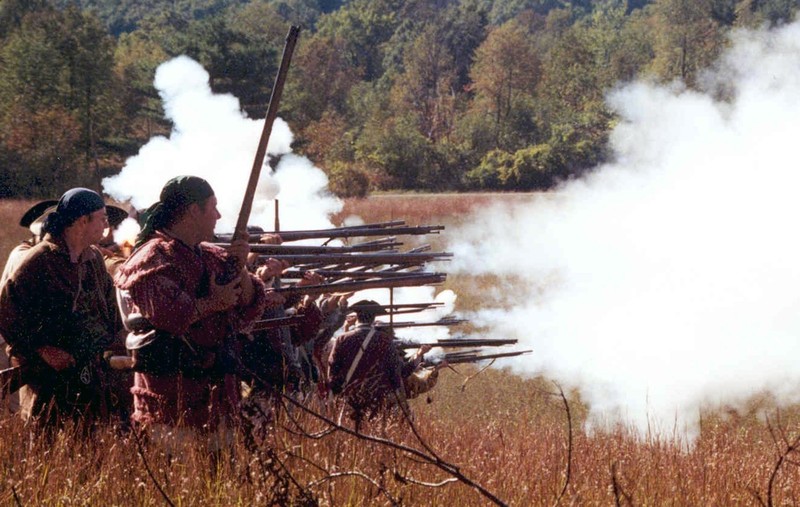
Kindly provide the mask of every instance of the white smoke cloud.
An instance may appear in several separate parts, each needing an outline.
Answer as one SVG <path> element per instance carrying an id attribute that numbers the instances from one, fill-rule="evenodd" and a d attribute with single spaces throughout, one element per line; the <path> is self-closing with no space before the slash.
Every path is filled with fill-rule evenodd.
<path id="1" fill-rule="evenodd" d="M 239 212 L 263 126 L 264 120 L 249 120 L 241 111 L 238 99 L 230 95 L 213 94 L 209 85 L 209 75 L 196 61 L 180 55 L 157 68 L 154 84 L 162 99 L 166 116 L 174 125 L 168 138 L 161 136 L 152 138 L 135 156 L 128 159 L 120 174 L 103 180 L 104 191 L 119 201 L 128 201 L 139 210 L 156 202 L 163 184 L 174 176 L 189 174 L 207 179 L 215 190 L 222 218 L 217 225 L 217 232 L 232 232 Z M 327 176 L 305 158 L 291 154 L 292 134 L 286 122 L 278 117 L 273 126 L 267 150 L 268 155 L 283 155 L 274 173 L 265 160 L 256 193 L 250 223 L 271 231 L 274 224 L 274 198 L 280 198 L 280 223 L 297 228 L 313 228 L 330 227 L 329 216 L 341 209 L 342 202 L 327 192 Z"/>
<path id="2" fill-rule="evenodd" d="M 678 84 L 663 86 L 639 81 L 610 93 L 609 102 L 622 119 L 610 139 L 615 161 L 597 168 L 591 175 L 519 207 L 501 206 L 474 216 L 453 244 L 453 272 L 490 273 L 522 280 L 506 293 L 505 307 L 476 312 L 476 323 L 489 326 L 501 337 L 515 337 L 535 352 L 512 363 L 519 372 L 541 373 L 579 387 L 596 414 L 616 413 L 644 428 L 655 426 L 663 430 L 693 425 L 703 404 L 732 403 L 765 389 L 788 401 L 797 401 L 800 385 L 800 235 L 795 232 L 800 209 L 800 174 L 795 158 L 800 105 L 800 27 L 797 23 L 771 31 L 742 31 L 734 33 L 731 47 L 706 77 L 704 92 L 688 91 Z"/>

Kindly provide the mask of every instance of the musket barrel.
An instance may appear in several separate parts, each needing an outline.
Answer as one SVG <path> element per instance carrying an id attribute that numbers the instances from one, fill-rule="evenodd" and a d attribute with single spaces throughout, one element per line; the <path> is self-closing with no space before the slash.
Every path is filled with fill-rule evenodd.
<path id="1" fill-rule="evenodd" d="M 433 366 L 442 362 L 446 361 L 450 364 L 456 364 L 474 362 L 486 360 L 518 356 L 533 352 L 531 350 L 527 350 L 483 355 L 479 354 L 480 351 L 476 350 L 469 353 L 448 353 L 431 361 L 424 361 L 422 365 Z"/>
<path id="2" fill-rule="evenodd" d="M 327 278 L 342 278 L 365 279 L 382 279 L 401 278 L 410 274 L 406 272 L 387 272 L 365 271 L 329 270 L 322 269 L 316 270 L 290 270 L 284 271 L 281 275 L 282 278 L 293 279 L 300 279 L 304 277 L 307 272 L 312 271 Z"/>
<path id="3" fill-rule="evenodd" d="M 281 239 L 285 242 L 309 239 L 381 236 L 388 234 L 395 235 L 417 235 L 438 234 L 445 226 L 421 226 L 411 227 L 407 226 L 389 227 L 361 227 L 314 230 L 282 231 L 275 233 L 280 235 Z M 233 236 L 231 234 L 217 234 L 217 238 L 222 241 L 227 240 Z M 250 241 L 258 241 L 260 235 L 248 235 Z"/>
<path id="4" fill-rule="evenodd" d="M 273 125 L 277 115 L 278 108 L 289 66 L 300 30 L 299 26 L 291 26 L 286 38 L 284 49 L 278 72 L 270 97 L 264 125 L 256 152 L 247 186 L 234 231 L 235 238 L 248 239 L 247 226 L 252 208 L 256 187 L 258 183 Z"/>
<path id="5" fill-rule="evenodd" d="M 440 326 L 448 326 L 457 325 L 468 321 L 465 319 L 440 319 L 442 320 L 431 322 L 394 322 L 390 327 L 397 328 L 417 327 Z M 402 310 L 398 312 L 392 312 L 394 315 L 413 312 L 406 310 Z M 385 324 L 389 327 L 389 323 L 381 323 Z"/>
<path id="6" fill-rule="evenodd" d="M 293 315 L 291 316 L 281 317 L 269 319 L 258 320 L 253 323 L 251 330 L 254 331 L 258 331 L 268 329 L 272 329 L 280 327 L 297 325 L 303 318 Z"/>
<path id="7" fill-rule="evenodd" d="M 370 252 L 380 251 L 384 253 L 401 253 L 393 249 L 404 244 L 400 242 L 384 242 L 369 245 L 335 246 L 288 245 L 250 244 L 250 250 L 251 252 L 269 256 L 280 255 L 296 255 L 300 254 L 313 255 L 335 253 L 347 253 Z M 215 243 L 224 248 L 231 245 L 228 243 Z"/>
<path id="8" fill-rule="evenodd" d="M 302 264 L 326 262 L 329 264 L 341 264 L 350 263 L 356 265 L 360 265 L 371 264 L 376 265 L 399 264 L 418 264 L 428 262 L 445 260 L 451 258 L 453 253 L 356 253 L 350 254 L 342 253 L 340 254 L 332 253 L 330 254 L 278 254 L 267 256 L 277 259 L 286 261 L 293 265 Z"/>
<path id="9" fill-rule="evenodd" d="M 350 292 L 376 288 L 391 288 L 428 285 L 440 284 L 445 281 L 446 275 L 442 274 L 427 274 L 425 275 L 418 275 L 401 278 L 381 280 L 371 280 L 347 282 L 324 284 L 320 285 L 294 286 L 275 289 L 276 292 L 283 293 L 295 293 L 311 295 L 318 294 Z"/>
<path id="10" fill-rule="evenodd" d="M 398 341 L 397 346 L 403 349 L 417 348 L 428 345 L 433 347 L 448 348 L 485 347 L 490 347 L 512 345 L 517 343 L 517 339 L 444 339 L 431 342 Z M 449 354 L 469 354 L 473 355 L 481 351 L 478 349 L 472 349 L 474 350 L 455 352 Z"/>

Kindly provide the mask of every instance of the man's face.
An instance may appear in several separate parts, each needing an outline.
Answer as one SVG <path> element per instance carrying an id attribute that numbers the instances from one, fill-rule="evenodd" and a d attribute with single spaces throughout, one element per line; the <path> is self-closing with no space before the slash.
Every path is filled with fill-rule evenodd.
<path id="1" fill-rule="evenodd" d="M 87 241 L 91 244 L 98 244 L 104 235 L 106 230 L 109 226 L 106 208 L 102 208 L 86 216 L 87 220 L 86 225 L 86 235 Z"/>
<path id="2" fill-rule="evenodd" d="M 198 224 L 199 229 L 198 231 L 201 237 L 201 241 L 209 241 L 213 239 L 215 226 L 218 220 L 221 216 L 217 208 L 217 197 L 212 195 L 201 205 L 199 205 Z"/>

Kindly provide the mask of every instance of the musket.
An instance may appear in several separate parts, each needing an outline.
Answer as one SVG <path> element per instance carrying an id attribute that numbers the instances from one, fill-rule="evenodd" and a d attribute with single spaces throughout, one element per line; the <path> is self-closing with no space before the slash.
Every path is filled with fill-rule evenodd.
<path id="1" fill-rule="evenodd" d="M 433 359 L 424 359 L 421 366 L 435 366 L 445 361 L 449 364 L 453 364 L 477 362 L 492 359 L 511 357 L 527 354 L 532 352 L 532 350 L 524 350 L 511 352 L 481 355 L 478 351 L 471 351 L 471 354 L 453 353 L 448 353 Z"/>
<path id="2" fill-rule="evenodd" d="M 466 319 L 446 318 L 431 322 L 394 322 L 391 327 L 396 329 L 399 328 L 417 327 L 436 326 L 449 326 L 456 325 L 469 321 Z M 402 311 L 390 312 L 395 315 L 407 313 L 413 313 L 410 311 Z M 388 323 L 379 322 L 378 325 L 386 324 L 388 327 Z"/>
<path id="3" fill-rule="evenodd" d="M 250 235 L 247 231 L 247 226 L 252 208 L 256 187 L 258 183 L 273 125 L 276 118 L 279 104 L 289 65 L 300 30 L 298 26 L 291 26 L 287 35 L 279 70 L 270 97 L 264 125 L 257 149 L 246 190 L 234 232 L 234 239 L 249 239 Z M 244 262 L 243 258 L 240 262 Z"/>
<path id="4" fill-rule="evenodd" d="M 36 374 L 35 370 L 27 364 L 23 364 L 0 370 L 0 392 L 3 398 L 16 392 L 30 381 Z M 104 358 L 109 367 L 115 370 L 127 370 L 132 369 L 133 364 L 133 360 L 130 356 L 115 355 Z"/>
<path id="5" fill-rule="evenodd" d="M 299 325 L 302 321 L 304 317 L 297 315 L 290 315 L 288 316 L 268 319 L 258 320 L 253 323 L 251 330 L 254 331 L 277 328 L 285 326 L 292 326 Z"/>
<path id="6" fill-rule="evenodd" d="M 281 237 L 283 242 L 296 241 L 300 240 L 329 238 L 327 239 L 358 237 L 366 237 L 387 235 L 418 235 L 437 234 L 446 227 L 439 225 L 426 225 L 422 226 L 358 226 L 313 230 L 302 230 L 274 232 Z M 219 241 L 228 241 L 233 237 L 239 237 L 235 234 L 225 233 L 215 235 Z M 243 236 L 251 242 L 258 242 L 260 236 L 269 232 Z"/>
<path id="7" fill-rule="evenodd" d="M 280 235 L 283 241 L 294 241 L 307 239 L 330 238 L 340 238 L 378 236 L 387 234 L 396 235 L 417 235 L 438 234 L 445 226 L 437 225 L 435 226 L 419 226 L 413 227 L 407 226 L 372 228 L 366 227 L 346 229 L 337 229 L 298 231 L 281 231 Z"/>
<path id="8" fill-rule="evenodd" d="M 451 258 L 453 253 L 370 253 L 336 254 L 280 254 L 264 256 L 286 261 L 290 264 L 295 265 L 318 263 L 337 264 L 350 264 L 358 266 L 371 265 L 392 265 L 397 264 L 416 265 L 428 262 L 445 260 Z"/>
<path id="9" fill-rule="evenodd" d="M 283 255 L 297 255 L 299 254 L 310 255 L 348 253 L 387 251 L 398 253 L 394 248 L 404 244 L 400 242 L 384 242 L 366 245 L 334 246 L 287 245 L 250 244 L 250 252 L 257 253 L 268 256 Z M 228 243 L 215 243 L 224 248 L 231 245 Z"/>
<path id="10" fill-rule="evenodd" d="M 513 345 L 517 343 L 516 339 L 469 338 L 462 338 L 460 339 L 443 339 L 430 342 L 417 342 L 406 340 L 396 340 L 396 345 L 402 349 L 408 349 L 419 348 L 423 346 L 429 345 L 433 347 L 450 348 L 481 347 Z M 469 350 L 468 353 L 472 355 L 479 352 L 479 350 Z M 458 354 L 464 354 L 463 351 Z"/>
<path id="11" fill-rule="evenodd" d="M 389 279 L 407 276 L 411 273 L 405 272 L 391 272 L 369 271 L 325 270 L 327 269 L 312 270 L 293 270 L 289 269 L 281 273 L 281 278 L 290 279 L 301 279 L 310 271 L 311 271 L 327 278 L 375 279 Z M 422 270 L 420 273 L 424 273 Z"/>
<path id="12" fill-rule="evenodd" d="M 307 234 L 305 233 L 323 234 L 330 232 L 346 231 L 350 230 L 377 229 L 396 227 L 405 225 L 405 221 L 401 220 L 365 224 L 353 226 L 345 226 L 326 229 L 293 231 L 281 231 L 277 227 L 275 231 L 264 231 L 257 233 L 253 233 L 249 235 L 249 242 L 258 242 L 263 234 L 276 234 L 281 235 L 285 232 L 298 233 Z M 230 242 L 234 235 L 233 233 L 219 233 L 215 235 L 218 241 L 225 241 Z M 330 237 L 322 235 L 321 237 Z"/>
<path id="13" fill-rule="evenodd" d="M 383 280 L 370 280 L 346 282 L 332 283 L 316 285 L 292 286 L 275 289 L 273 290 L 278 293 L 292 293 L 306 295 L 316 295 L 332 293 L 339 293 L 354 292 L 368 289 L 381 288 L 389 288 L 432 285 L 444 283 L 446 275 L 438 273 L 428 273 L 430 274 L 419 275 Z"/>
<path id="14" fill-rule="evenodd" d="M 423 309 L 444 306 L 444 303 L 435 301 L 433 302 L 411 303 L 398 303 L 387 305 L 377 305 L 390 311 L 398 309 L 412 308 L 416 308 Z"/>

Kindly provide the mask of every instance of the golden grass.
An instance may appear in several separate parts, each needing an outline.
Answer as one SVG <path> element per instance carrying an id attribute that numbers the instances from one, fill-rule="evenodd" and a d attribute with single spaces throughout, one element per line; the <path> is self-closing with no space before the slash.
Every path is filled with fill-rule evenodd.
<path id="1" fill-rule="evenodd" d="M 28 208 L 37 202 L 36 200 L 0 199 L 0 261 L 2 266 L 4 266 L 10 251 L 23 240 L 31 236 L 30 231 L 18 225 L 20 218 Z"/>
<path id="2" fill-rule="evenodd" d="M 571 454 L 566 408 L 555 384 L 544 378 L 523 378 L 496 367 L 477 374 L 475 368 L 458 366 L 457 371 L 443 370 L 439 384 L 427 397 L 412 401 L 416 425 L 425 442 L 445 461 L 510 505 L 555 505 L 570 474 L 561 505 L 795 505 L 800 503 L 800 476 L 797 453 L 789 450 L 800 434 L 800 407 L 781 407 L 766 393 L 749 400 L 745 407 L 711 407 L 703 412 L 697 439 L 688 443 L 681 434 L 642 435 L 623 424 L 592 432 L 582 428 L 588 412 L 577 391 L 566 393 L 573 425 Z M 296 424 L 284 414 L 268 441 L 252 451 L 239 440 L 212 465 L 201 444 L 190 441 L 184 453 L 170 460 L 158 446 L 146 445 L 143 452 L 155 478 L 148 475 L 134 439 L 103 428 L 93 441 L 82 443 L 62 432 L 51 445 L 30 440 L 29 432 L 15 417 L 0 416 L 0 505 L 165 505 L 156 482 L 176 505 L 222 505 L 305 504 L 301 489 L 321 505 L 458 505 L 489 505 L 488 499 L 464 483 L 449 483 L 436 487 L 415 484 L 416 480 L 435 484 L 452 476 L 403 452 L 357 439 L 338 431 L 317 440 L 298 433 Z M 374 222 L 401 217 L 410 223 L 453 223 L 448 210 L 468 211 L 468 202 L 486 202 L 471 196 L 409 196 L 376 196 L 365 201 L 348 201 L 345 209 Z M 486 289 L 498 280 L 488 277 L 479 279 L 455 279 L 450 282 L 459 292 L 459 309 L 472 310 L 481 301 L 462 292 Z M 418 449 L 424 449 L 404 424 L 391 424 L 384 428 L 373 426 L 366 431 Z M 326 425 L 295 409 L 291 413 L 308 432 L 323 430 Z M 414 206 L 399 203 L 405 199 L 415 200 Z M 4 223 L 17 223 L 4 214 Z"/>

